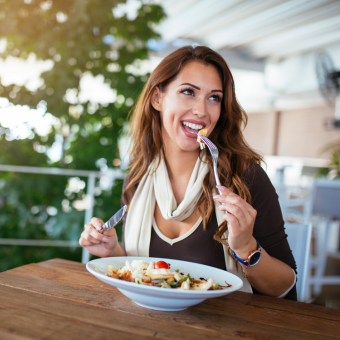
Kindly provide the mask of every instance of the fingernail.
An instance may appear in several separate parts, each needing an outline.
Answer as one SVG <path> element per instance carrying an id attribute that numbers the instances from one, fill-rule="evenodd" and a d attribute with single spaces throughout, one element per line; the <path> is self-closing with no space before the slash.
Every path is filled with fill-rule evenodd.
<path id="1" fill-rule="evenodd" d="M 220 198 L 222 196 L 220 195 L 217 195 L 213 196 L 213 199 L 217 199 L 216 200 Z"/>
<path id="2" fill-rule="evenodd" d="M 219 185 L 216 186 L 219 190 L 223 191 L 227 189 L 223 186 Z"/>
<path id="3" fill-rule="evenodd" d="M 104 242 L 108 242 L 111 240 L 107 237 L 103 237 L 102 240 Z"/>

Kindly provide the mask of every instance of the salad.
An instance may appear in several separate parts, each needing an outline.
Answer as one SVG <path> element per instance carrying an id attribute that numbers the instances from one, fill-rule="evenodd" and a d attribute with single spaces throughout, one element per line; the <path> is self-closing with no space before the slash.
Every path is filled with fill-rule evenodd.
<path id="1" fill-rule="evenodd" d="M 215 283 L 212 278 L 206 279 L 202 277 L 198 279 L 192 278 L 189 273 L 185 274 L 179 271 L 178 269 L 174 270 L 170 269 L 170 264 L 164 261 L 159 261 L 157 262 L 153 261 L 149 263 L 141 260 L 133 260 L 131 263 L 127 260 L 124 265 L 116 269 L 111 265 L 109 265 L 106 275 L 113 278 L 145 285 L 167 288 L 171 288 L 189 290 L 218 290 L 231 287 L 232 286 L 227 283 L 223 286 L 218 283 Z"/>

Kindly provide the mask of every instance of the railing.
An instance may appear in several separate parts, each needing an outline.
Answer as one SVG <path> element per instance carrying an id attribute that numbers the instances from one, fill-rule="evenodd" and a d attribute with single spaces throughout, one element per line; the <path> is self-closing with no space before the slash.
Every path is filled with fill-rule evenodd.
<path id="1" fill-rule="evenodd" d="M 5 172 L 27 173 L 38 174 L 58 175 L 65 176 L 72 176 L 87 177 L 87 194 L 90 199 L 90 203 L 88 207 L 85 211 L 85 223 L 89 222 L 93 216 L 94 191 L 96 178 L 99 178 L 105 176 L 112 178 L 113 180 L 118 179 L 123 179 L 126 175 L 119 169 L 115 169 L 103 172 L 95 171 L 75 170 L 56 168 L 31 167 L 25 166 L 0 165 L 0 171 Z M 80 247 L 79 243 L 75 241 L 47 240 L 37 240 L 15 239 L 0 238 L 0 244 L 13 245 L 40 246 L 69 247 Z M 82 263 L 87 263 L 89 260 L 90 254 L 87 250 L 83 248 L 82 255 Z"/>

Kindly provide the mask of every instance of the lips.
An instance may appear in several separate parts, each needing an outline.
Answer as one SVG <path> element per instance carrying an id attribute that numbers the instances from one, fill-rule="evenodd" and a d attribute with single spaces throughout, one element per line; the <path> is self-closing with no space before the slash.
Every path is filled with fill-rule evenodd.
<path id="1" fill-rule="evenodd" d="M 184 120 L 186 121 L 181 121 L 181 127 L 185 135 L 190 138 L 197 138 L 196 136 L 198 132 L 206 126 L 206 125 L 204 122 L 191 120 Z"/>

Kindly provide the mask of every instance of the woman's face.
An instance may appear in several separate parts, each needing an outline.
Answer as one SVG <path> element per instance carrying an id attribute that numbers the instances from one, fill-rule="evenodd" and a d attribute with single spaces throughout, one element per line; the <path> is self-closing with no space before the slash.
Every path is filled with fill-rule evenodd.
<path id="1" fill-rule="evenodd" d="M 183 67 L 176 79 L 169 83 L 164 93 L 157 90 L 152 99 L 152 104 L 156 110 L 160 112 L 162 127 L 162 136 L 165 148 L 174 151 L 192 151 L 197 150 L 199 146 L 196 133 L 203 128 L 208 128 L 207 135 L 211 133 L 215 126 L 220 116 L 223 93 L 222 81 L 216 68 L 213 66 L 194 61 L 187 64 Z"/>

